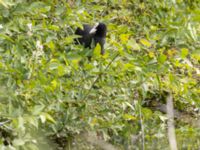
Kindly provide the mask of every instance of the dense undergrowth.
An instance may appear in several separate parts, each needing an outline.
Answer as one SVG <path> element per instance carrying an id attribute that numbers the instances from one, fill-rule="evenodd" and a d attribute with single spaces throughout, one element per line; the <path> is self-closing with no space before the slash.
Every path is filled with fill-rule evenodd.
<path id="1" fill-rule="evenodd" d="M 200 145 L 200 137 L 199 126 L 192 123 L 191 118 L 195 120 L 199 116 L 200 100 L 200 24 L 200 2 L 193 0 L 143 0 L 101 0 L 87 1 L 45 0 L 41 1 L 21 0 L 0 0 L 0 101 L 0 147 L 10 149 L 97 149 L 97 147 L 90 145 L 83 135 L 89 131 L 96 134 L 98 138 L 104 140 L 121 149 L 168 149 L 166 115 L 155 108 L 165 103 L 167 93 L 172 93 L 176 110 L 185 113 L 184 118 L 176 117 L 176 132 L 178 147 L 182 149 L 198 149 Z M 107 24 L 108 30 L 105 56 L 100 56 L 100 46 L 94 48 L 92 60 L 88 61 L 87 56 L 89 49 L 85 49 L 79 45 L 74 45 L 74 31 L 84 23 L 95 24 L 95 22 L 103 22 Z"/>

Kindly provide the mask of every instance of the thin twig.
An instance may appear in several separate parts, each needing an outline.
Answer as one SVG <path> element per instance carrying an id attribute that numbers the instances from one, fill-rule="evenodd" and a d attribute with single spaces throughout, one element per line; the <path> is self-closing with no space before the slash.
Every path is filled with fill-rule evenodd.
<path id="1" fill-rule="evenodd" d="M 4 126 L 4 124 L 11 122 L 11 120 L 7 120 L 3 122 L 0 122 L 0 126 Z"/>
<path id="2" fill-rule="evenodd" d="M 145 138 L 143 137 L 145 137 L 144 133 L 144 129 L 142 116 L 141 105 L 139 105 L 139 110 L 140 120 L 141 130 L 142 134 L 141 132 L 142 142 L 142 150 L 145 150 Z"/>
<path id="3" fill-rule="evenodd" d="M 102 73 L 98 75 L 92 84 L 90 88 L 82 100 L 83 102 L 85 100 L 90 93 L 90 92 L 94 86 L 100 78 L 103 73 Z M 107 70 L 112 63 L 113 61 L 114 63 L 114 61 L 119 55 L 119 53 L 116 54 L 116 55 L 110 62 L 106 67 L 104 71 L 104 72 L 107 71 Z"/>

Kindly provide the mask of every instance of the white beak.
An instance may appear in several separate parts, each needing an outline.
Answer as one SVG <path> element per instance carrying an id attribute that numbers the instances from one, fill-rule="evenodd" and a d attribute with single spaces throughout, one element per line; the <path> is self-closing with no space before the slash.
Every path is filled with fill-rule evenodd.
<path id="1" fill-rule="evenodd" d="M 99 24 L 100 23 L 96 23 L 94 27 L 90 30 L 89 34 L 93 34 L 98 30 L 96 29 Z"/>

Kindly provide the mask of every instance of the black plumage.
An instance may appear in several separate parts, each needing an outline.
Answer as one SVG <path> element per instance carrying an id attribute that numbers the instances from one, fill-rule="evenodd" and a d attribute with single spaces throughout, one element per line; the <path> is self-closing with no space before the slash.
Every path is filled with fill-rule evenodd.
<path id="1" fill-rule="evenodd" d="M 94 26 L 93 27 L 87 24 L 85 24 L 83 25 L 83 29 L 79 28 L 76 29 L 75 33 L 76 35 L 80 35 L 81 37 L 76 39 L 76 44 L 80 44 L 84 45 L 85 48 L 91 48 L 92 41 L 94 41 L 95 45 L 95 47 L 98 43 L 101 47 L 101 54 L 103 55 L 105 53 L 104 46 L 106 38 L 107 28 L 105 24 L 103 23 L 98 23 Z"/>

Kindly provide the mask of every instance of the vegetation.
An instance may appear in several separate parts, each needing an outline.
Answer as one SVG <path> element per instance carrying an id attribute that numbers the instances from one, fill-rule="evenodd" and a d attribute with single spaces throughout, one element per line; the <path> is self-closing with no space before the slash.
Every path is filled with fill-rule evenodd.
<path id="1" fill-rule="evenodd" d="M 175 116 L 176 138 L 179 149 L 198 149 L 200 145 L 199 119 L 200 99 L 200 13 L 200 2 L 196 0 L 95 0 L 42 0 L 0 0 L 0 136 L 0 149 L 41 150 L 49 149 L 103 149 L 98 145 L 91 141 L 92 138 L 85 138 L 87 133 L 92 133 L 96 137 L 119 149 L 169 149 L 167 134 L 167 121 L 166 112 L 162 109 L 166 102 L 167 93 L 172 93 L 175 111 L 179 113 Z M 91 60 L 86 59 L 91 50 L 74 44 L 74 32 L 77 27 L 82 27 L 83 23 L 95 24 L 97 22 L 103 22 L 107 25 L 108 31 L 105 48 L 106 52 L 104 56 L 100 56 L 100 46 L 98 45 L 94 48 Z"/>

